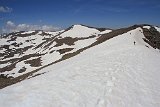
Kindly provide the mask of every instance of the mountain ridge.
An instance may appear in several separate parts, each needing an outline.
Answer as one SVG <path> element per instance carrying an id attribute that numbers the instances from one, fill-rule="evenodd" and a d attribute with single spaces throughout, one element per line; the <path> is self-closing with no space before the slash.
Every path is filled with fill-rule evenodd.
<path id="1" fill-rule="evenodd" d="M 155 49 L 160 49 L 160 34 L 156 27 L 149 25 L 144 24 L 142 25 L 134 25 L 130 27 L 126 28 L 117 29 L 115 30 L 105 29 L 106 31 L 105 33 L 103 28 L 103 30 L 99 30 L 94 27 L 90 27 L 83 25 L 74 25 L 65 30 L 63 30 L 55 32 L 33 31 L 34 32 L 27 31 L 30 33 L 19 31 L 21 32 L 11 33 L 3 37 L 2 37 L 1 41 L 0 54 L 1 61 L 0 62 L 1 65 L 0 70 L 0 88 L 4 88 L 5 87 L 19 82 L 28 78 L 32 78 L 39 75 L 44 74 L 45 72 L 38 74 L 36 74 L 38 71 L 44 68 L 70 58 L 79 54 L 85 50 L 100 44 L 108 40 L 136 29 L 140 28 L 137 32 L 143 33 L 144 37 L 145 38 L 140 38 L 146 43 L 145 46 L 147 48 L 152 47 Z M 134 46 L 136 44 L 134 40 L 133 42 Z M 128 35 L 132 35 L 131 33 Z"/>

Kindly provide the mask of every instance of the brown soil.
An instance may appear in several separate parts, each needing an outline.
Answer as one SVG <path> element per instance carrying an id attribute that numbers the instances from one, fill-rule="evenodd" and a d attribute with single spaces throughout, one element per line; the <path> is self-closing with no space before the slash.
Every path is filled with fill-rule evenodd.
<path id="1" fill-rule="evenodd" d="M 31 46 L 23 47 L 25 48 L 20 48 L 13 50 L 15 49 L 9 49 L 9 45 L 4 45 L 7 47 L 4 49 L 7 49 L 3 55 L 4 56 L 3 60 L 7 58 L 13 57 L 16 53 L 17 54 L 21 55 L 22 54 L 29 49 L 33 47 L 31 44 Z"/>
<path id="2" fill-rule="evenodd" d="M 22 73 L 26 71 L 26 69 L 27 68 L 23 67 L 18 71 L 18 73 Z"/>
<path id="3" fill-rule="evenodd" d="M 73 43 L 77 41 L 77 39 L 76 38 L 68 37 L 64 37 L 66 38 L 62 38 L 60 39 L 56 38 L 55 41 L 57 44 L 54 46 L 56 47 L 60 46 L 64 44 L 69 45 L 70 46 L 75 44 Z"/>
<path id="4" fill-rule="evenodd" d="M 30 64 L 31 67 L 37 67 L 42 66 L 41 63 L 41 57 L 38 57 L 40 58 L 29 60 L 25 61 L 25 64 Z"/>
<path id="5" fill-rule="evenodd" d="M 56 50 L 61 54 L 63 54 L 70 51 L 74 49 L 75 48 L 65 48 L 63 49 Z"/>
<path id="6" fill-rule="evenodd" d="M 0 73 L 7 71 L 10 71 L 14 69 L 15 68 L 17 67 L 15 67 L 17 63 L 13 63 L 5 67 L 1 68 L 0 69 Z"/>
<path id="7" fill-rule="evenodd" d="M 149 30 L 144 28 L 143 29 L 144 37 L 145 35 L 146 39 L 144 38 L 145 43 L 146 42 L 151 46 L 156 49 L 156 48 L 160 49 L 160 33 L 153 27 L 152 26 Z"/>

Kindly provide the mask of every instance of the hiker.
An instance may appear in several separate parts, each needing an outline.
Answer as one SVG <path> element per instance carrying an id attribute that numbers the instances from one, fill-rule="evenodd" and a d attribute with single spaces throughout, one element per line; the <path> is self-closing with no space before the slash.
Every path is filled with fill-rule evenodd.
<path id="1" fill-rule="evenodd" d="M 136 42 L 134 40 L 134 46 Z"/>

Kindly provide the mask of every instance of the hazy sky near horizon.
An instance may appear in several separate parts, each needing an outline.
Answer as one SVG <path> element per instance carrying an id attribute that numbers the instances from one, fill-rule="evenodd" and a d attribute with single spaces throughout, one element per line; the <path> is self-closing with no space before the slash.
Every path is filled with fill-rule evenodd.
<path id="1" fill-rule="evenodd" d="M 36 28 L 43 29 L 52 29 L 65 28 L 71 25 L 76 24 L 84 24 L 92 26 L 101 27 L 106 27 L 115 28 L 133 25 L 134 24 L 140 24 L 145 23 L 155 25 L 160 25 L 160 0 L 0 0 L 0 26 L 1 32 L 4 31 L 4 33 L 8 29 L 14 30 L 19 29 L 19 30 L 24 29 L 29 29 L 29 30 L 33 28 L 38 29 Z"/>

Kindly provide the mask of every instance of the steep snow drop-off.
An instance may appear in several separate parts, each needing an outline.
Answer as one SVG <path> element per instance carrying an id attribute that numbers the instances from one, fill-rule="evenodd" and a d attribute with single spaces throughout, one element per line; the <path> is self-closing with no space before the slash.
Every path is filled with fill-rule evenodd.
<path id="1" fill-rule="evenodd" d="M 145 42 L 144 42 L 143 38 L 145 38 L 141 27 L 135 29 L 121 35 L 117 36 L 89 49 L 74 57 L 52 65 L 40 70 L 39 73 L 48 72 L 44 74 L 21 82 L 7 87 L 1 90 L 0 91 L 0 106 L 5 107 L 160 107 L 160 67 L 160 53 Z"/>

